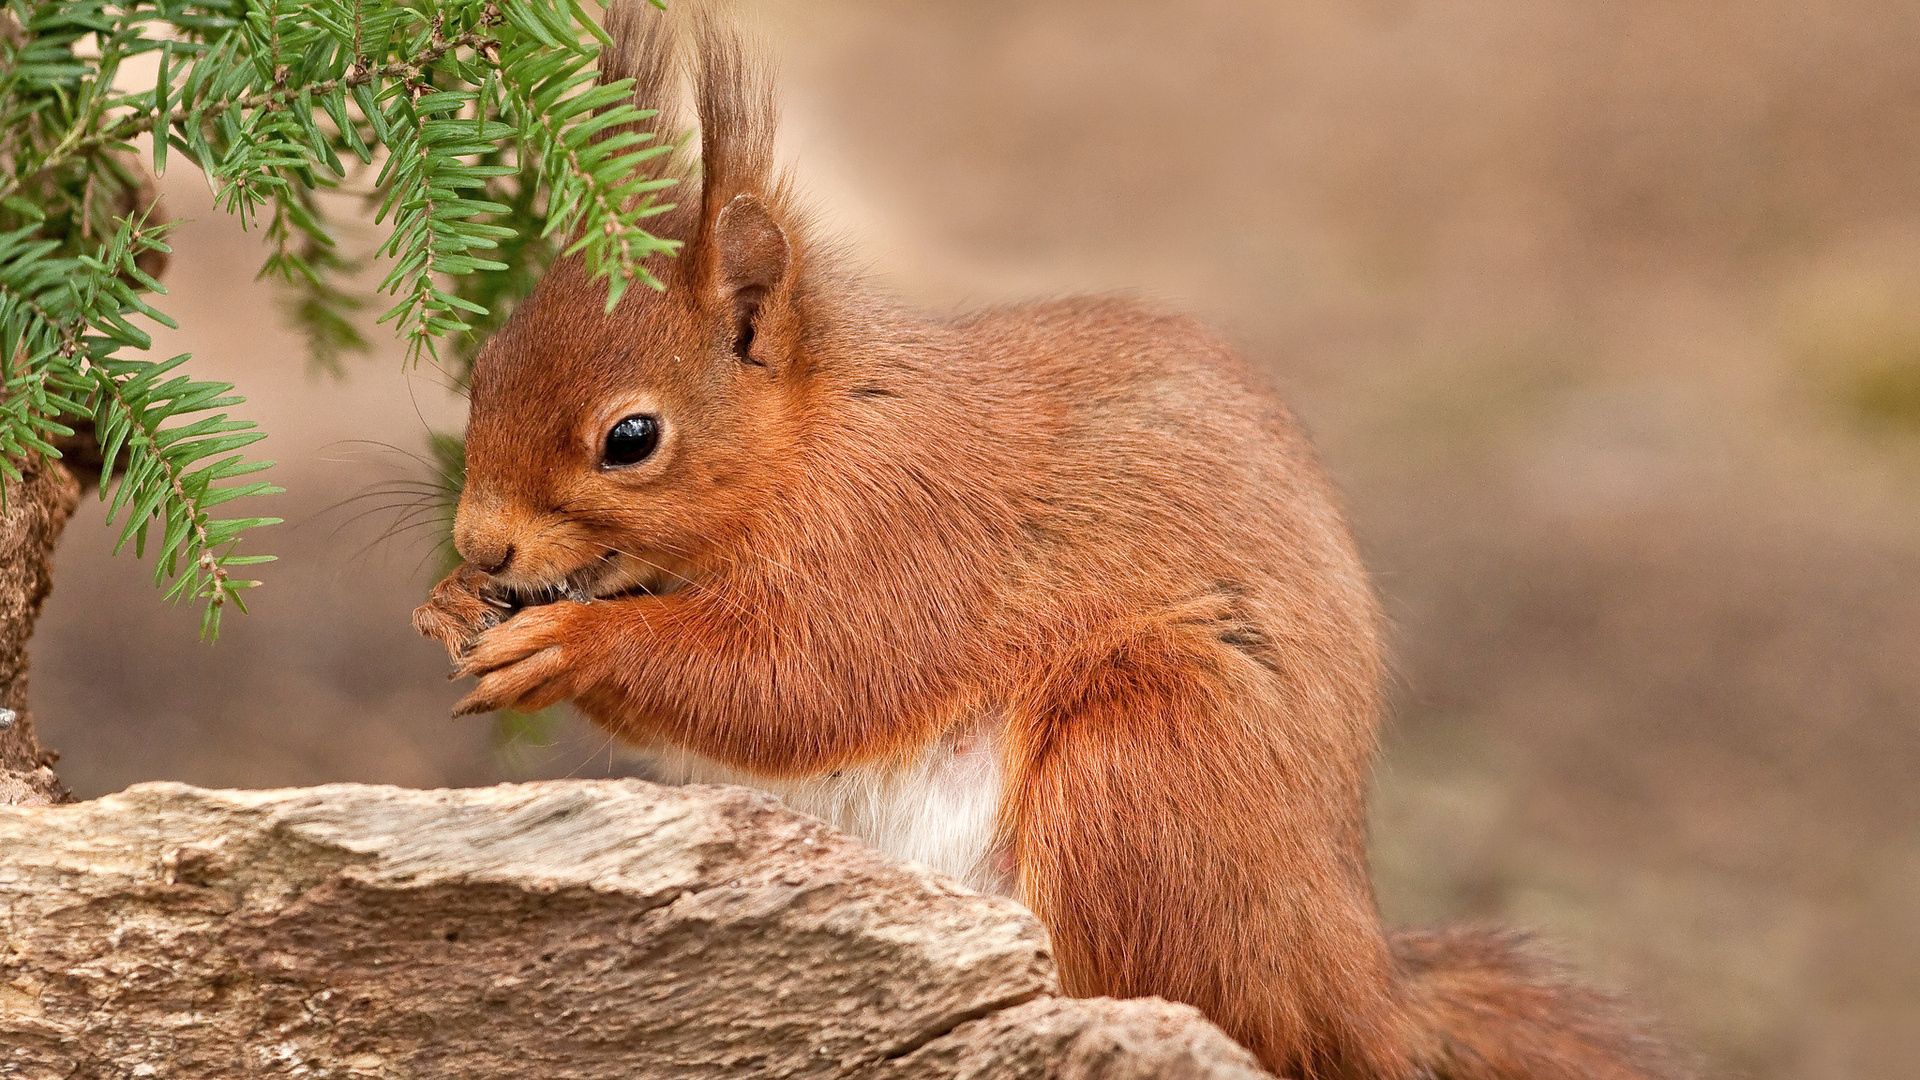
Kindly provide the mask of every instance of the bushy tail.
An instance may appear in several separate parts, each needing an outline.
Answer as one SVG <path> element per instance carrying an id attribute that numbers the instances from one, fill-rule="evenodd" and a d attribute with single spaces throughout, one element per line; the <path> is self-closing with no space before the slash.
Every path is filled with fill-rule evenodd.
<path id="1" fill-rule="evenodd" d="M 1419 1058 L 1434 1080 L 1683 1080 L 1694 1075 L 1690 1068 L 1613 997 L 1570 983 L 1554 965 L 1535 954 L 1523 935 L 1474 929 L 1399 932 L 1391 941 L 1416 1025 L 1426 1036 Z"/>

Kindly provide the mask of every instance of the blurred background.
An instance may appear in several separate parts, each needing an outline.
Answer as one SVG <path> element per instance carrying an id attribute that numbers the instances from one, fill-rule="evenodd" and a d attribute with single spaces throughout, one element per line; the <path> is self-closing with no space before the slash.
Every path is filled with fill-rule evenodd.
<path id="1" fill-rule="evenodd" d="M 1205 315 L 1261 359 L 1310 425 L 1343 488 L 1391 615 L 1398 671 L 1375 820 L 1382 903 L 1394 923 L 1476 919 L 1529 925 L 1602 980 L 1630 989 L 1708 1058 L 1713 1075 L 1809 1080 L 1909 1076 L 1920 1057 L 1920 66 L 1920 5 L 1904 0 L 1490 4 L 1476 0 L 1256 3 L 1063 0 L 988 8 L 944 0 L 748 4 L 784 65 L 787 152 L 827 220 L 905 301 L 936 312 L 1034 296 L 1123 288 Z M 35 654 L 36 710 L 66 780 L 84 797 L 150 778 L 253 787 L 352 779 L 432 786 L 622 771 L 605 739 L 570 721 L 546 744 L 500 753 L 485 722 L 451 722 L 443 656 L 406 626 L 433 573 L 432 526 L 383 537 L 396 517 L 374 485 L 421 476 L 428 429 L 458 430 L 464 407 L 432 369 L 405 372 L 391 347 L 338 380 L 310 374 L 268 288 L 251 281 L 263 249 L 213 209 L 197 176 L 165 178 L 179 230 L 169 283 L 181 329 L 161 344 L 238 383 L 270 438 L 287 526 L 260 537 L 284 559 L 216 647 L 198 645 L 194 613 L 161 606 L 140 562 L 112 558 L 96 504 L 68 532 Z"/>

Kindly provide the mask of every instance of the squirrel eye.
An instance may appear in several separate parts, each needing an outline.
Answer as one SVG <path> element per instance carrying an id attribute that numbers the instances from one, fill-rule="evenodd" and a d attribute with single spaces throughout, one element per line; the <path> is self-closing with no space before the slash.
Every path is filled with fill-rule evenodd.
<path id="1" fill-rule="evenodd" d="M 660 442 L 660 425 L 655 417 L 647 414 L 637 414 L 618 421 L 607 434 L 603 452 L 602 467 L 615 468 L 637 464 L 653 454 Z"/>

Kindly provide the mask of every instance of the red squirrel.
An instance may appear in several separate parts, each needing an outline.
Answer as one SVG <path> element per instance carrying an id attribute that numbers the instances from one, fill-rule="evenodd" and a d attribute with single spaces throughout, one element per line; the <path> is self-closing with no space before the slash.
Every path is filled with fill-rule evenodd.
<path id="1" fill-rule="evenodd" d="M 1375 598 L 1334 495 L 1297 423 L 1230 347 L 1192 320 L 1116 299 L 1066 299 L 932 321 L 880 299 L 817 237 L 773 161 L 774 97 L 768 75 L 722 18 L 696 13 L 687 34 L 637 0 L 609 7 L 605 76 L 634 79 L 639 102 L 669 102 L 681 72 L 673 39 L 688 36 L 699 126 L 698 198 L 658 220 L 686 247 L 664 270 L 665 291 L 630 289 L 614 311 L 578 259 L 560 259 L 476 360 L 455 543 L 463 562 L 414 617 L 478 683 L 457 713 L 575 703 L 596 725 L 651 753 L 666 779 L 756 784 L 896 854 L 1024 901 L 1047 927 L 1065 988 L 1077 995 L 1158 996 L 1195 1005 L 1283 1076 L 1372 1080 L 1672 1077 L 1680 1072 L 1602 996 L 1565 985 L 1504 935 L 1463 932 L 1389 934 L 1381 928 L 1365 859 L 1365 796 L 1378 727 L 1382 665 Z"/>

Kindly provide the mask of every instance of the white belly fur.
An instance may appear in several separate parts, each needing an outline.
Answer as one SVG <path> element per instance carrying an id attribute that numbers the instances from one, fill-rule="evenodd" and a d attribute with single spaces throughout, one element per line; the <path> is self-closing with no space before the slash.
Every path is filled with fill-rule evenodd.
<path id="1" fill-rule="evenodd" d="M 673 747 L 648 752 L 662 783 L 722 783 L 752 787 L 774 794 L 793 809 L 814 816 L 896 858 L 922 863 L 980 891 L 1010 895 L 1014 884 L 996 860 L 992 845 L 1003 786 L 1003 767 L 998 739 L 976 738 L 959 747 L 944 739 L 904 766 L 859 765 L 815 778 L 772 778 L 753 775 Z"/>

